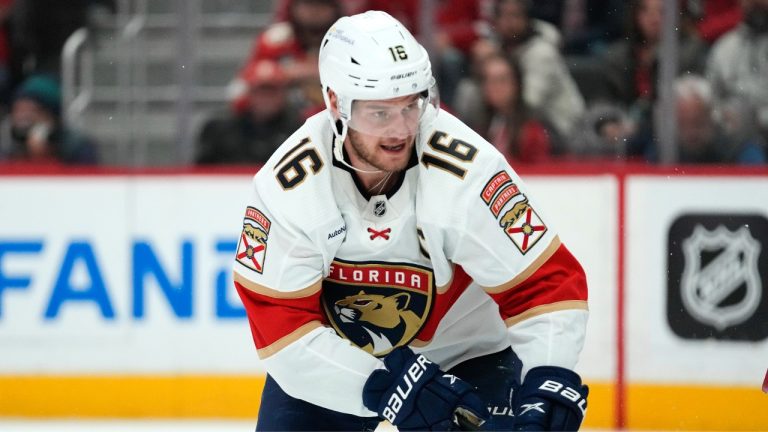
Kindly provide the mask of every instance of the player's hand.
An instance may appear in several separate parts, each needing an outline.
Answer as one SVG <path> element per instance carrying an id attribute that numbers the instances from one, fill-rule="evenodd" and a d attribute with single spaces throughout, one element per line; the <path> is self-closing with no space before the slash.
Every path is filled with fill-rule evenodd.
<path id="1" fill-rule="evenodd" d="M 587 408 L 588 387 L 582 384 L 579 375 L 572 371 L 564 368 L 551 366 L 542 366 L 531 369 L 528 373 L 516 397 L 515 422 L 515 430 L 522 431 L 575 431 L 579 429 Z"/>
<path id="2" fill-rule="evenodd" d="M 397 348 L 384 358 L 386 369 L 375 370 L 368 379 L 363 389 L 363 401 L 365 406 L 402 430 L 477 430 L 487 419 L 487 407 L 474 393 L 472 386 L 457 377 L 445 373 L 422 355 L 417 355 L 407 348 Z"/>

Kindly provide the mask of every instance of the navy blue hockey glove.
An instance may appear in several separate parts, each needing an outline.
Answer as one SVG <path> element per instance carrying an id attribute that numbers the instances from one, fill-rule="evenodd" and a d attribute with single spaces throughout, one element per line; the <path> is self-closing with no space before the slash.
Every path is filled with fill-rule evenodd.
<path id="1" fill-rule="evenodd" d="M 457 377 L 445 373 L 435 364 L 422 355 L 417 355 L 407 348 L 397 348 L 384 358 L 385 368 L 373 372 L 365 384 L 363 392 L 363 401 L 365 406 L 402 430 L 443 431 L 450 430 L 477 430 L 488 418 L 487 407 L 474 393 L 472 386 Z"/>
<path id="2" fill-rule="evenodd" d="M 582 384 L 579 375 L 572 371 L 564 368 L 552 366 L 543 366 L 530 369 L 516 396 L 515 429 L 519 431 L 578 431 L 586 411 L 587 403 L 588 387 Z"/>

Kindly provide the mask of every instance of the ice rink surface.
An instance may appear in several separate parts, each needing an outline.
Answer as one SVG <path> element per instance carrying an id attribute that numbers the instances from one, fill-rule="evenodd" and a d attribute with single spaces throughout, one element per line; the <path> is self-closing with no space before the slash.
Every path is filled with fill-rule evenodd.
<path id="1" fill-rule="evenodd" d="M 114 420 L 80 421 L 65 419 L 57 419 L 41 421 L 37 420 L 32 421 L 20 419 L 0 419 L 0 431 L 7 432 L 123 432 L 250 432 L 254 430 L 255 422 L 237 421 L 221 421 L 199 420 L 180 421 L 170 420 L 142 420 L 134 421 Z"/>
<path id="2" fill-rule="evenodd" d="M 228 421 L 194 420 L 177 421 L 173 420 L 115 420 L 81 421 L 66 419 L 39 420 L 9 419 L 0 418 L 0 432 L 252 432 L 255 428 L 255 422 L 247 421 Z M 396 429 L 388 425 L 381 425 L 376 432 L 396 432 Z M 598 429 L 582 429 L 582 432 L 594 432 Z M 611 429 L 600 429 L 599 432 L 611 432 Z"/>
<path id="3" fill-rule="evenodd" d="M 252 432 L 255 428 L 255 421 L 227 421 L 193 420 L 178 421 L 172 420 L 133 420 L 129 421 L 121 420 L 80 421 L 67 419 L 37 420 L 13 419 L 6 419 L 0 418 L 0 432 Z M 387 426 L 381 426 L 376 431 L 385 432 L 395 432 L 394 428 Z"/>

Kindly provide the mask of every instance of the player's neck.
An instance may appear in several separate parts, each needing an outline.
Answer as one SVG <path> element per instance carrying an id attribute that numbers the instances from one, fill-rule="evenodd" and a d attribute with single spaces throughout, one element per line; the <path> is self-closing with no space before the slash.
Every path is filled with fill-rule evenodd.
<path id="1" fill-rule="evenodd" d="M 385 194 L 393 187 L 399 172 L 393 171 L 385 171 L 369 163 L 359 156 L 347 141 L 345 144 L 345 153 L 351 166 L 357 169 L 354 174 L 357 177 L 359 185 L 371 196 Z"/>
<path id="2" fill-rule="evenodd" d="M 389 172 L 383 172 L 374 174 L 358 173 L 358 177 L 363 186 L 368 193 L 368 194 L 372 196 L 385 194 L 391 190 L 397 177 L 398 172 L 391 171 Z"/>
<path id="3" fill-rule="evenodd" d="M 352 157 L 350 161 L 353 166 L 365 171 L 355 171 L 354 175 L 357 177 L 359 183 L 366 192 L 371 196 L 386 194 L 393 188 L 402 171 L 383 171 L 376 167 L 366 163 L 355 162 Z"/>

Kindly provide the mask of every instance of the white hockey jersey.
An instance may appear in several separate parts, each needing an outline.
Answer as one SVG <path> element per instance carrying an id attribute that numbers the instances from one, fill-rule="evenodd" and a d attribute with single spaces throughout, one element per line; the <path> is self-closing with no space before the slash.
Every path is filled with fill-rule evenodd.
<path id="1" fill-rule="evenodd" d="M 421 130 L 411 161 L 394 188 L 387 195 L 368 196 L 351 170 L 333 158 L 331 127 L 325 111 L 311 118 L 279 148 L 253 179 L 254 191 L 245 214 L 234 267 L 235 285 L 246 308 L 257 351 L 267 370 L 287 394 L 333 410 L 364 416 L 376 416 L 362 405 L 362 388 L 371 371 L 384 366 L 379 358 L 398 346 L 409 345 L 446 369 L 468 359 L 513 347 L 528 368 L 546 364 L 573 368 L 582 346 L 587 314 L 587 290 L 583 271 L 547 223 L 519 177 L 495 148 L 449 113 L 441 111 L 428 130 Z"/>

